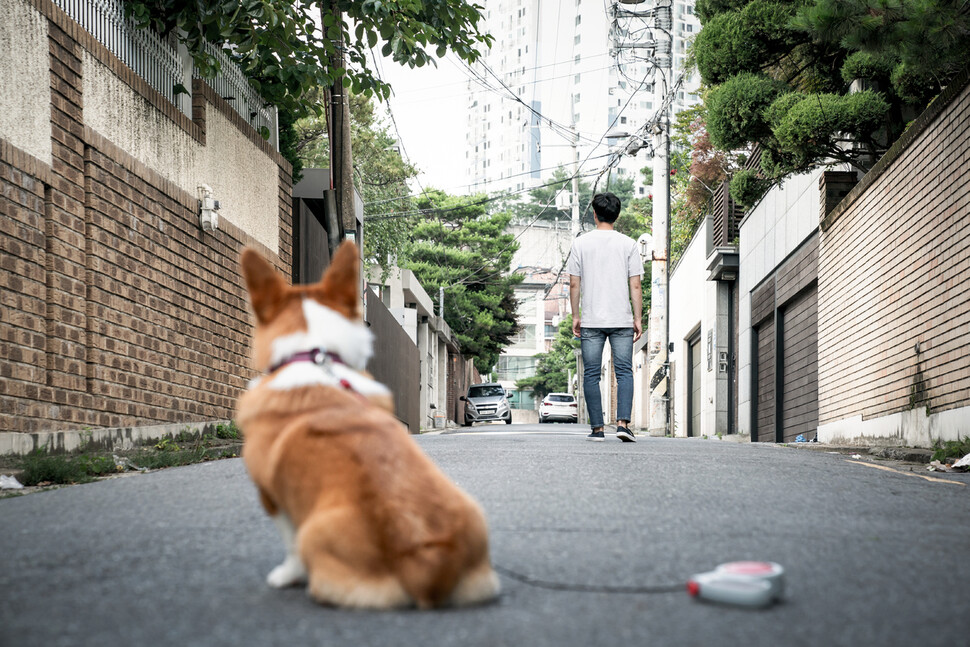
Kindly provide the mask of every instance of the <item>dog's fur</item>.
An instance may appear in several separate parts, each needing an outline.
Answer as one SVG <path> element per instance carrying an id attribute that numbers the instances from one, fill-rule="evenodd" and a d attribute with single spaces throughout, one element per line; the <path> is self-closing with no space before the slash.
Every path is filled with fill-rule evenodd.
<path id="1" fill-rule="evenodd" d="M 252 249 L 243 251 L 241 264 L 256 319 L 253 351 L 256 368 L 263 374 L 238 401 L 237 421 L 244 432 L 244 461 L 257 487 L 262 504 L 281 532 L 287 551 L 284 561 L 267 575 L 269 585 L 279 588 L 306 582 L 309 594 L 319 602 L 349 607 L 388 608 L 415 605 L 422 608 L 480 603 L 498 596 L 499 582 L 490 564 L 486 523 L 478 504 L 450 481 L 426 456 L 390 412 L 393 403 L 387 389 L 362 371 L 372 351 L 371 335 L 361 320 L 357 247 L 351 242 L 342 243 L 319 284 L 289 287 L 271 265 Z M 294 354 L 319 348 L 339 355 L 343 363 L 296 362 L 269 370 Z"/>

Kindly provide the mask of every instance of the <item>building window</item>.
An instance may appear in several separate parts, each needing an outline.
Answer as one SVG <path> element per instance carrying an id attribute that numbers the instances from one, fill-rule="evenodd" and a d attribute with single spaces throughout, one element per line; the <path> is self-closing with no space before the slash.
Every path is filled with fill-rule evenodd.
<path id="1" fill-rule="evenodd" d="M 535 348 L 535 324 L 529 324 L 521 326 L 519 331 L 511 338 L 511 346 L 519 348 Z"/>
<path id="2" fill-rule="evenodd" d="M 516 381 L 528 377 L 533 377 L 535 374 L 536 358 L 532 357 L 500 356 L 496 367 L 497 376 L 499 380 L 510 381 Z"/>

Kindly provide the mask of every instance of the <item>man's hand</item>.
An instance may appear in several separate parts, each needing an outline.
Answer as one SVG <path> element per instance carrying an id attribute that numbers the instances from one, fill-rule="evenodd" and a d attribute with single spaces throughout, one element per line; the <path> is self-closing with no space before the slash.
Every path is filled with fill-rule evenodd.
<path id="1" fill-rule="evenodd" d="M 635 344 L 641 337 L 642 335 L 642 322 L 637 318 L 634 322 L 634 338 L 633 340 Z"/>
<path id="2" fill-rule="evenodd" d="M 581 337 L 581 317 L 580 306 L 581 280 L 579 276 L 574 275 L 570 275 L 569 295 L 570 301 L 571 312 L 573 316 L 572 330 L 575 337 Z"/>

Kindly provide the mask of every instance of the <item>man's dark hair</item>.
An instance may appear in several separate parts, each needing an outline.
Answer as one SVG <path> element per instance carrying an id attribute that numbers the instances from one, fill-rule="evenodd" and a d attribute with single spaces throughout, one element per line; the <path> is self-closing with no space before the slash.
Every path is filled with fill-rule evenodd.
<path id="1" fill-rule="evenodd" d="M 592 199 L 592 208 L 598 220 L 602 222 L 612 224 L 617 220 L 621 209 L 621 202 L 613 193 L 608 192 L 596 194 Z"/>

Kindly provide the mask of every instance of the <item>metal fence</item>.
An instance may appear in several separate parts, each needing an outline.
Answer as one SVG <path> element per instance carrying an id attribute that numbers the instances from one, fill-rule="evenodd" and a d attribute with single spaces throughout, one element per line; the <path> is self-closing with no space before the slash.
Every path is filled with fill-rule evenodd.
<path id="1" fill-rule="evenodd" d="M 183 59 L 179 56 L 174 34 L 163 39 L 154 31 L 137 29 L 131 21 L 125 19 L 123 6 L 120 0 L 53 0 L 56 4 L 112 53 L 157 91 L 178 107 L 180 102 L 175 94 L 175 85 L 184 84 L 185 72 Z M 183 100 L 180 109 L 188 114 L 191 109 L 191 101 Z"/>
<path id="2" fill-rule="evenodd" d="M 175 93 L 179 84 L 189 92 L 194 71 L 190 57 L 180 55 L 177 40 L 173 33 L 163 38 L 151 30 L 137 28 L 132 21 L 125 18 L 122 0 L 53 0 L 55 4 L 133 71 L 184 113 L 191 116 L 191 98 L 189 94 Z M 241 116 L 256 129 L 268 131 L 270 143 L 278 150 L 277 115 L 275 108 L 265 105 L 239 68 L 218 47 L 210 46 L 210 53 L 217 57 L 221 65 L 221 72 L 216 78 L 206 80 L 219 95 L 226 99 Z"/>
<path id="3" fill-rule="evenodd" d="M 259 131 L 265 129 L 274 148 L 278 148 L 277 112 L 274 107 L 267 105 L 250 83 L 241 70 L 227 55 L 225 51 L 211 44 L 207 44 L 207 51 L 220 62 L 220 73 L 213 79 L 206 80 L 216 93 L 224 99 L 249 123 Z"/>

